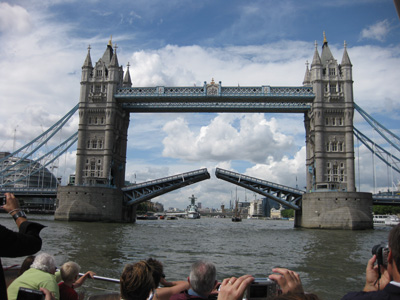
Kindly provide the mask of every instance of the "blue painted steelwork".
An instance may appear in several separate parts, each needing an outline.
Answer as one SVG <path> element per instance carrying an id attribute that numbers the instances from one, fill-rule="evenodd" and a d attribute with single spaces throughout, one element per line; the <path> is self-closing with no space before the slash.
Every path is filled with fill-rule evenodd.
<path id="1" fill-rule="evenodd" d="M 5 187 L 0 187 L 0 193 L 3 195 L 8 192 L 9 193 L 13 193 L 16 197 L 21 196 L 41 196 L 51 198 L 55 198 L 57 195 L 57 188 L 43 188 L 35 187 L 37 188 L 31 187 L 25 188 Z"/>
<path id="2" fill-rule="evenodd" d="M 203 87 L 134 87 L 129 88 L 127 87 L 119 88 L 114 96 L 123 108 L 130 112 L 280 112 L 303 113 L 309 110 L 315 97 L 312 88 L 303 86 L 297 87 L 273 87 L 269 86 L 249 87 L 223 87 L 212 82 L 210 85 L 205 84 Z"/>
<path id="3" fill-rule="evenodd" d="M 301 190 L 277 184 L 267 181 L 237 173 L 222 169 L 217 168 L 215 172 L 217 178 L 227 181 L 245 188 L 253 191 L 277 202 L 296 210 L 300 210 L 300 205 L 299 203 L 302 198 L 302 196 L 305 192 Z"/>
<path id="4" fill-rule="evenodd" d="M 312 102 L 315 97 L 312 87 L 297 86 L 299 87 L 273 87 L 269 86 L 253 87 L 222 87 L 219 85 L 212 85 L 218 88 L 218 92 L 210 92 L 209 86 L 197 87 L 164 87 L 160 86 L 156 87 L 124 87 L 118 88 L 114 97 L 118 99 L 126 98 L 129 99 L 140 98 L 161 97 L 165 98 L 170 97 L 200 97 L 209 96 L 232 97 L 240 97 L 244 96 L 249 97 L 267 97 L 271 99 L 278 98 L 284 98 L 289 97 L 294 99 L 299 98 L 304 98 L 309 100 Z"/>
<path id="5" fill-rule="evenodd" d="M 396 135 L 381 124 L 373 118 L 360 107 L 355 103 L 354 102 L 354 106 L 356 109 L 365 120 L 391 145 L 400 152 L 400 137 Z"/>
<path id="6" fill-rule="evenodd" d="M 208 173 L 207 169 L 201 169 L 199 170 L 193 171 L 180 174 L 146 182 L 138 184 L 134 184 L 123 188 L 121 188 L 128 200 L 126 201 L 127 205 L 131 205 L 138 204 L 142 202 L 146 201 L 158 196 L 177 189 L 210 178 L 210 174 Z"/>
<path id="7" fill-rule="evenodd" d="M 33 165 L 38 164 L 38 162 L 46 157 L 48 157 L 58 150 L 61 150 L 57 154 L 44 164 L 40 164 L 41 167 L 37 168 L 34 172 L 28 172 L 26 176 L 18 176 L 18 178 L 13 181 L 7 181 L 6 183 L 2 183 L 1 186 L 5 185 L 9 185 L 17 183 L 41 171 L 51 164 L 69 149 L 78 139 L 78 131 L 71 136 L 59 145 L 50 151 L 46 153 L 41 157 L 34 161 L 33 160 L 24 166 L 6 174 L 2 174 L 5 172 L 0 172 L 0 175 L 5 178 L 5 177 L 9 177 L 15 174 L 23 174 L 25 169 L 30 169 Z"/>
<path id="8" fill-rule="evenodd" d="M 376 156 L 383 162 L 390 167 L 395 171 L 400 174 L 400 169 L 395 166 L 396 165 L 400 163 L 400 159 L 389 152 L 380 146 L 375 143 L 370 139 L 359 131 L 359 130 L 354 127 L 353 128 L 353 132 L 356 137 Z M 379 153 L 378 153 L 371 147 L 375 147 L 392 159 L 392 162 L 390 162 L 386 159 Z"/>
<path id="9" fill-rule="evenodd" d="M 379 195 L 373 195 L 372 197 L 374 206 L 375 205 L 383 205 L 400 206 L 400 196 L 399 194 L 395 195 L 381 195 L 377 194 Z"/>
<path id="10" fill-rule="evenodd" d="M 145 101 L 141 102 L 125 102 L 120 105 L 129 112 L 207 112 L 231 112 L 242 113 L 248 112 L 261 113 L 259 112 L 268 113 L 272 112 L 299 113 L 304 113 L 312 107 L 309 103 L 294 103 L 282 102 L 278 103 L 258 102 L 186 102 L 182 103 L 172 102 L 150 102 Z"/>

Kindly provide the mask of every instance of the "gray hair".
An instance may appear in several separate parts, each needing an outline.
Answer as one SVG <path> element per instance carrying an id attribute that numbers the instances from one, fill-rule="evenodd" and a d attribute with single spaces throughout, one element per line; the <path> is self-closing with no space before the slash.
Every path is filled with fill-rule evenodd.
<path id="1" fill-rule="evenodd" d="M 34 261 L 31 266 L 31 268 L 32 268 L 44 271 L 50 273 L 54 273 L 55 269 L 56 269 L 55 264 L 55 260 L 53 256 L 49 254 L 45 253 L 40 253 L 42 254 L 37 255 Z"/>
<path id="2" fill-rule="evenodd" d="M 204 260 L 200 260 L 192 264 L 191 268 L 190 277 L 190 284 L 192 289 L 197 293 L 202 296 L 208 296 L 213 289 L 215 285 L 216 275 L 216 269 L 214 264 L 208 261 Z"/>

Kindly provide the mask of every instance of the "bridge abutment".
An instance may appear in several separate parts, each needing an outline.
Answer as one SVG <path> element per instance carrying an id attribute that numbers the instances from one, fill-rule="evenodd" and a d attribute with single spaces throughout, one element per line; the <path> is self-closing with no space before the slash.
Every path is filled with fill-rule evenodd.
<path id="1" fill-rule="evenodd" d="M 94 186 L 59 186 L 57 194 L 57 208 L 55 212 L 55 220 L 70 221 L 108 222 L 135 222 L 136 216 L 136 206 L 128 206 L 124 204 L 123 197 L 123 193 L 120 189 Z"/>
<path id="2" fill-rule="evenodd" d="M 333 229 L 347 229 L 354 230 L 373 229 L 372 204 L 372 193 L 350 192 L 315 192 L 304 194 L 302 198 L 302 206 L 301 211 L 297 211 L 295 217 L 295 227 L 310 228 Z"/>

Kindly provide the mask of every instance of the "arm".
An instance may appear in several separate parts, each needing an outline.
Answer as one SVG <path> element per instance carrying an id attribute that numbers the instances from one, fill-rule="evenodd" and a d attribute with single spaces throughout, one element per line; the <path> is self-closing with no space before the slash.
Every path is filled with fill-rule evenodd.
<path id="1" fill-rule="evenodd" d="M 281 268 L 275 268 L 271 270 L 276 273 L 278 273 L 281 275 L 275 274 L 273 274 L 268 277 L 272 280 L 273 280 L 278 283 L 281 288 L 283 294 L 291 293 L 298 294 L 304 294 L 304 292 L 301 281 L 299 275 L 295 272 L 287 269 Z"/>
<path id="2" fill-rule="evenodd" d="M 378 265 L 374 265 L 377 259 L 375 254 L 368 262 L 366 269 L 366 282 L 363 291 L 366 292 L 382 290 L 391 280 L 391 278 L 389 272 L 382 265 L 381 268 L 381 277 L 378 281 L 379 276 Z"/>
<path id="3" fill-rule="evenodd" d="M 157 300 L 168 300 L 171 296 L 179 293 L 185 290 L 189 289 L 189 283 L 186 281 L 175 281 L 171 282 L 167 282 L 167 284 L 171 284 L 167 287 L 159 288 L 156 289 L 156 295 Z"/>
<path id="4" fill-rule="evenodd" d="M 233 277 L 231 278 L 224 279 L 220 287 L 220 290 L 218 296 L 218 300 L 242 300 L 244 292 L 253 281 L 254 279 L 255 278 L 250 275 L 245 275 L 238 278 Z"/>
<path id="5" fill-rule="evenodd" d="M 75 281 L 74 285 L 73 283 L 74 288 L 78 288 L 83 285 L 83 284 L 87 278 L 93 278 L 93 276 L 97 275 L 94 272 L 90 271 L 86 272 L 85 274 Z"/>
<path id="6" fill-rule="evenodd" d="M 55 299 L 50 291 L 45 288 L 40 288 L 40 289 L 45 295 L 45 300 L 55 300 Z"/>
<path id="7" fill-rule="evenodd" d="M 42 242 L 39 233 L 44 226 L 34 222 L 30 222 L 24 217 L 20 217 L 16 219 L 16 223 L 19 228 L 19 232 L 12 231 L 3 226 L 0 226 L 0 236 L 3 244 L 7 245 L 7 247 L 0 247 L 0 256 L 15 257 L 34 254 L 41 249 Z M 18 200 L 10 193 L 6 193 L 6 203 L 3 207 L 4 210 L 12 215 L 16 214 L 20 210 Z"/>

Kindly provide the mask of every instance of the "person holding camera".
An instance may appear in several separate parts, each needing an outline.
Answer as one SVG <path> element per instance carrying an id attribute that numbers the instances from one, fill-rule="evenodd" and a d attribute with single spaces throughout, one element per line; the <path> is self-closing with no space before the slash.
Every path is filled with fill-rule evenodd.
<path id="1" fill-rule="evenodd" d="M 275 295 L 264 295 L 267 299 L 286 300 L 319 300 L 318 296 L 314 294 L 305 293 L 301 282 L 299 274 L 291 270 L 283 268 L 275 268 L 271 270 L 276 274 L 269 275 L 269 279 L 273 280 L 280 288 L 280 292 L 277 291 Z M 221 285 L 218 297 L 218 300 L 242 300 L 243 296 L 247 289 L 251 288 L 251 286 L 254 280 L 254 277 L 250 275 L 245 275 L 238 278 L 234 277 L 224 279 Z"/>
<path id="2" fill-rule="evenodd" d="M 345 295 L 342 300 L 386 299 L 391 300 L 396 299 L 400 299 L 400 224 L 391 229 L 388 239 L 388 249 L 377 247 L 381 249 L 373 249 L 374 255 L 368 262 L 366 270 L 366 282 L 363 291 L 359 292 L 351 292 Z M 374 263 L 379 262 L 378 265 Z"/>
<path id="3" fill-rule="evenodd" d="M 19 232 L 12 231 L 1 225 L 0 226 L 0 238 L 2 246 L 0 248 L 0 257 L 19 257 L 34 254 L 40 250 L 42 245 L 42 241 L 39 235 L 40 232 L 45 226 L 35 222 L 28 221 L 26 215 L 20 208 L 18 199 L 11 193 L 5 193 L 5 198 L 6 202 L 2 207 L 5 211 L 13 217 L 18 228 L 19 228 Z M 2 265 L 0 259 L 0 299 L 7 299 L 7 289 Z"/>

